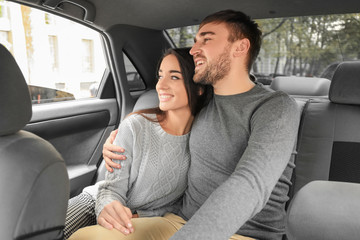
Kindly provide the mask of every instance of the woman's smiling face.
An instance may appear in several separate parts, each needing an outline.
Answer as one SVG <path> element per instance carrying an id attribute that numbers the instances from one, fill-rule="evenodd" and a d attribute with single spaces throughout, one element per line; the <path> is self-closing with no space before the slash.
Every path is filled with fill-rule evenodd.
<path id="1" fill-rule="evenodd" d="M 156 89 L 158 93 L 159 101 L 159 106 L 162 111 L 177 111 L 190 110 L 188 102 L 188 97 L 184 81 L 179 62 L 174 55 L 171 54 L 163 58 L 158 73 L 158 82 L 156 86 Z"/>

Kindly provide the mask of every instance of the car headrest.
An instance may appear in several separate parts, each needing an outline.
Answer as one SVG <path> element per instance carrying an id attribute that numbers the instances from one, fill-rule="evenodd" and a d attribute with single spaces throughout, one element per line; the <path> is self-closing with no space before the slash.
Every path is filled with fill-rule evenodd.
<path id="1" fill-rule="evenodd" d="M 15 133 L 24 127 L 30 121 L 32 114 L 32 106 L 29 91 L 23 75 L 15 60 L 9 51 L 4 46 L 0 44 L 0 115 L 1 113 L 0 122 L 0 136 L 7 135 Z"/>
<path id="2" fill-rule="evenodd" d="M 340 63 L 336 69 L 332 79 L 329 94 L 329 98 L 333 103 L 347 104 L 360 105 L 360 61 L 353 61 L 351 62 L 346 62 Z"/>
<path id="3" fill-rule="evenodd" d="M 137 111 L 150 108 L 154 108 L 159 106 L 159 101 L 157 91 L 154 89 L 152 89 L 142 94 L 136 102 L 136 103 L 133 108 L 134 113 L 136 111 Z"/>
<path id="4" fill-rule="evenodd" d="M 279 90 L 284 92 L 290 95 L 313 96 L 327 96 L 329 91 L 330 85 L 330 80 L 324 78 L 306 77 L 300 77 L 294 76 L 284 77 L 277 77 L 271 82 L 270 88 L 277 91 Z"/>

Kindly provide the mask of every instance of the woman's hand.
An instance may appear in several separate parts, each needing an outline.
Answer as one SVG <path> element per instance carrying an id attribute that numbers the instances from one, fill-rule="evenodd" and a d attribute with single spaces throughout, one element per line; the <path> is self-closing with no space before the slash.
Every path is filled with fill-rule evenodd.
<path id="1" fill-rule="evenodd" d="M 117 152 L 123 153 L 125 150 L 119 146 L 113 145 L 113 143 L 118 132 L 118 130 L 114 130 L 114 132 L 113 130 L 103 146 L 103 156 L 105 163 L 106 168 L 109 172 L 113 172 L 113 168 L 121 168 L 121 165 L 117 163 L 113 162 L 113 160 L 111 159 L 118 160 L 124 160 L 127 158 L 123 155 L 121 155 L 114 153 Z"/>
<path id="2" fill-rule="evenodd" d="M 105 206 L 101 212 L 98 217 L 98 224 L 110 230 L 114 228 L 118 230 L 124 234 L 127 235 L 135 231 L 134 230 L 134 229 L 131 222 L 131 218 L 133 217 L 132 213 L 130 209 L 124 206 L 118 201 L 113 201 Z"/>

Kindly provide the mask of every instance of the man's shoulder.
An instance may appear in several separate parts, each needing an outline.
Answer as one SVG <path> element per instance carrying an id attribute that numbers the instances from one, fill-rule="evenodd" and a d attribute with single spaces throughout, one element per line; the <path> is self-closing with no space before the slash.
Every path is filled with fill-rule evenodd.
<path id="1" fill-rule="evenodd" d="M 278 101 L 282 101 L 281 102 L 284 107 L 288 106 L 286 107 L 297 109 L 297 104 L 294 98 L 289 95 L 286 93 L 282 91 L 274 91 L 272 95 L 272 98 Z"/>
<path id="2" fill-rule="evenodd" d="M 275 115 L 279 114 L 282 115 L 286 115 L 290 118 L 297 117 L 299 110 L 298 105 L 295 100 L 295 99 L 286 93 L 282 91 L 275 91 L 266 87 L 262 86 L 258 86 L 259 89 L 256 91 L 257 99 L 255 109 L 256 114 L 264 114 L 268 116 L 268 114 Z"/>
<path id="3" fill-rule="evenodd" d="M 267 87 L 261 85 L 257 87 L 260 89 L 257 91 L 259 95 L 259 97 L 263 99 L 264 102 L 274 103 L 275 104 L 279 104 L 279 101 L 283 103 L 285 105 L 287 105 L 295 107 L 296 105 L 296 100 L 286 93 L 282 91 L 276 91 Z"/>

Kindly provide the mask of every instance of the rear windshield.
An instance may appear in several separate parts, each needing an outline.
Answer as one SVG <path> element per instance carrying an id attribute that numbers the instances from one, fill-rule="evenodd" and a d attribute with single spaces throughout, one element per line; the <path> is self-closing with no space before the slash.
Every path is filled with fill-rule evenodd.
<path id="1" fill-rule="evenodd" d="M 343 15 L 335 15 L 313 16 L 267 19 L 256 20 L 260 27 L 263 33 L 263 41 L 260 53 L 251 71 L 259 81 L 265 84 L 270 84 L 273 78 L 277 76 L 323 77 L 331 80 L 334 71 L 339 62 L 356 60 L 360 60 L 360 14 L 347 14 Z M 199 26 L 189 26 L 172 29 L 168 29 L 167 32 L 177 47 L 191 47 Z"/>

